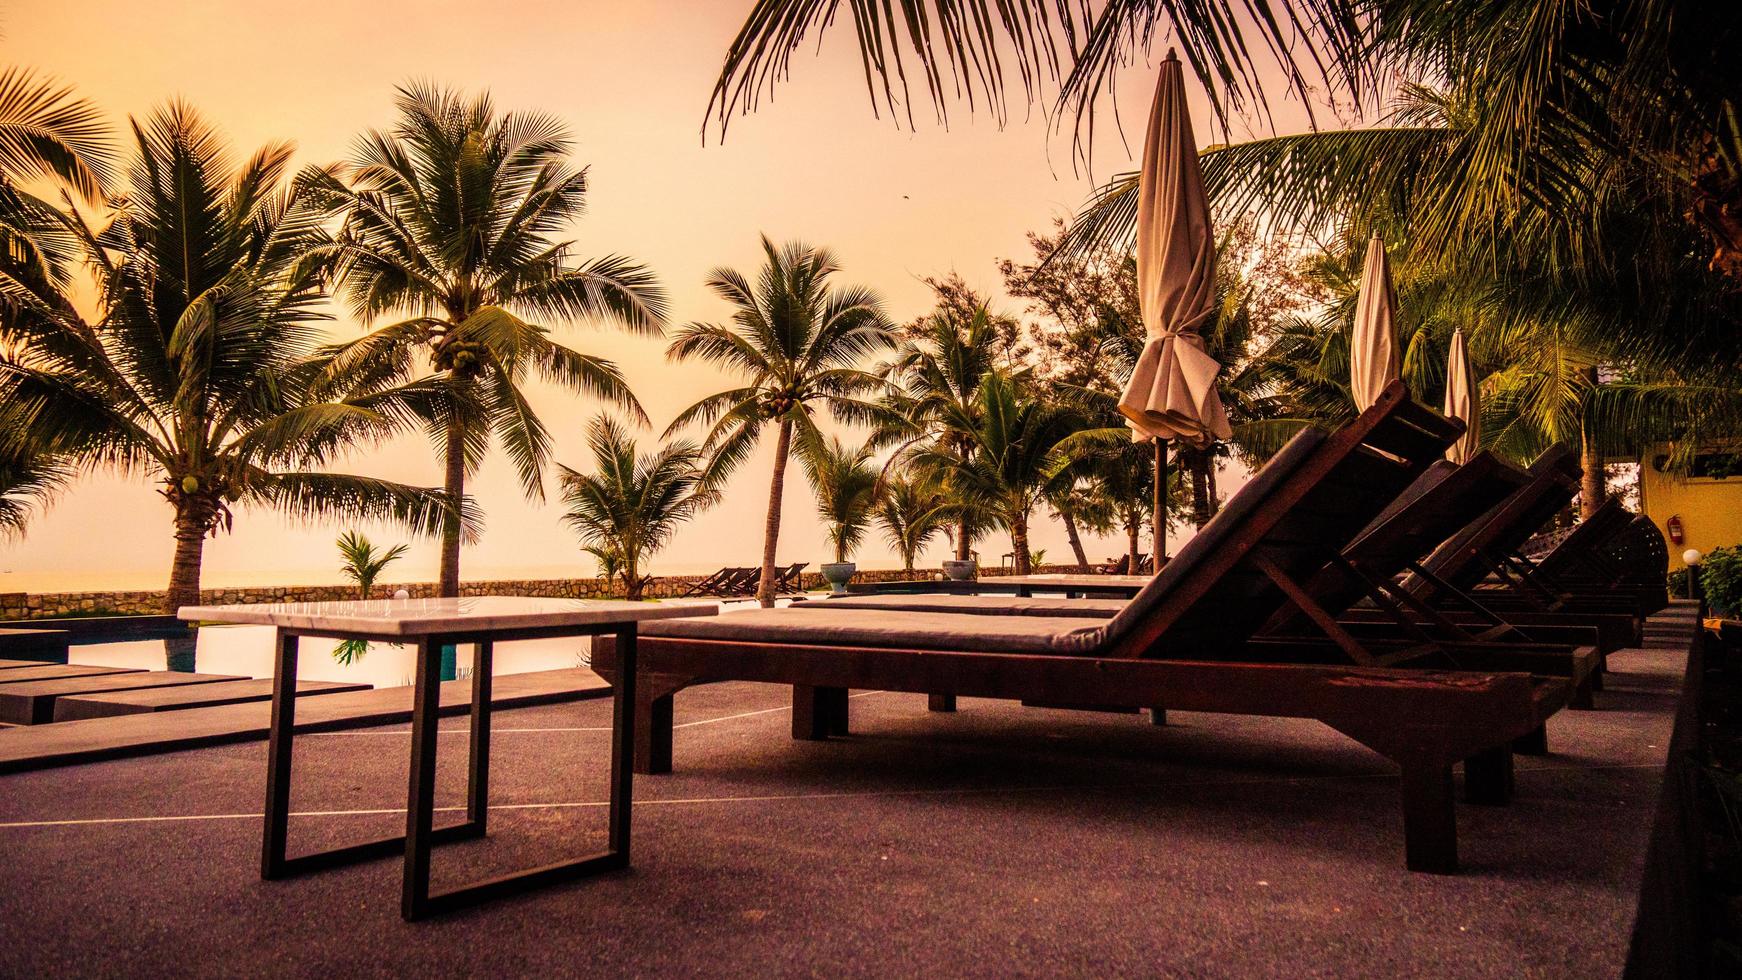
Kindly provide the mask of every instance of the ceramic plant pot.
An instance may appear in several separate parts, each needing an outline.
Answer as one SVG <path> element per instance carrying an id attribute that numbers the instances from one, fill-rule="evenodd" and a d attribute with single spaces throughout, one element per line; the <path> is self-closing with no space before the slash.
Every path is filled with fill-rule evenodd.
<path id="1" fill-rule="evenodd" d="M 951 581 L 968 581 L 974 579 L 977 571 L 977 562 L 973 560 L 949 560 L 942 563 L 944 573 Z"/>
<path id="2" fill-rule="evenodd" d="M 852 578 L 856 571 L 856 564 L 851 562 L 836 562 L 821 564 L 821 572 L 826 581 L 830 583 L 833 589 L 832 594 L 838 596 L 846 594 L 845 586 Z"/>

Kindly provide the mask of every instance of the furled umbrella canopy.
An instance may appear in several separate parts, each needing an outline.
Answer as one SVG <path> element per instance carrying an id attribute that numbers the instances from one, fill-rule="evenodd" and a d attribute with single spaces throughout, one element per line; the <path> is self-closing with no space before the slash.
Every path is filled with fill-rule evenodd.
<path id="1" fill-rule="evenodd" d="M 1476 380 L 1468 355 L 1466 342 L 1462 330 L 1454 330 L 1448 358 L 1444 413 L 1448 418 L 1462 420 L 1466 426 L 1464 434 L 1448 448 L 1446 455 L 1449 460 L 1461 465 L 1469 461 L 1479 450 L 1479 404 Z"/>
<path id="2" fill-rule="evenodd" d="M 1147 340 L 1118 406 L 1138 435 L 1202 446 L 1213 440 L 1232 436 L 1215 384 L 1221 365 L 1205 351 L 1198 331 L 1213 313 L 1215 288 L 1215 244 L 1204 185 L 1185 97 L 1183 71 L 1172 50 L 1162 67 L 1152 107 L 1141 164 L 1136 241 L 1138 291 Z"/>
<path id="3" fill-rule="evenodd" d="M 1395 295 L 1384 245 L 1376 234 L 1368 245 L 1360 287 L 1353 332 L 1350 343 L 1351 395 L 1357 410 L 1364 410 L 1374 404 L 1387 385 L 1400 377 L 1401 369 L 1395 326 L 1396 310 Z"/>

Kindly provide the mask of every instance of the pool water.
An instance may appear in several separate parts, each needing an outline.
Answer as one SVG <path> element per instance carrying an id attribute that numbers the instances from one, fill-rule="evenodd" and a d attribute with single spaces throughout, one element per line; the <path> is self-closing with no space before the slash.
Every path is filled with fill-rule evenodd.
<path id="1" fill-rule="evenodd" d="M 274 672 L 274 630 L 271 626 L 226 625 L 201 627 L 194 639 L 143 639 L 74 645 L 67 660 L 76 664 L 271 678 Z M 326 638 L 305 637 L 301 640 L 298 679 L 372 684 L 375 688 L 412 685 L 415 646 L 374 643 L 354 645 Z M 494 650 L 494 676 L 584 666 L 590 661 L 590 637 L 577 637 L 497 643 Z M 451 680 L 471 677 L 475 648 L 463 644 L 443 658 L 442 680 Z"/>

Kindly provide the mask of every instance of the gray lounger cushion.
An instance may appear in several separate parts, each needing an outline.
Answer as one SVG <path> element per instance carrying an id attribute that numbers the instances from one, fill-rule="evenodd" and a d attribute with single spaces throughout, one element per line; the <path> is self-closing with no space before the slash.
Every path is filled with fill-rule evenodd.
<path id="1" fill-rule="evenodd" d="M 817 600 L 795 603 L 792 608 L 810 611 L 824 611 L 850 609 L 871 610 L 896 610 L 938 613 L 1109 619 L 1123 609 L 1127 599 L 1070 599 L 1054 597 L 1030 598 L 1006 595 L 896 594 L 877 595 L 873 594 L 846 598 Z"/>
<path id="2" fill-rule="evenodd" d="M 897 610 L 805 610 L 785 608 L 723 613 L 717 616 L 651 621 L 640 625 L 640 636 L 745 641 L 755 643 L 951 650 L 975 652 L 1076 653 L 1083 651 L 1082 633 L 1100 633 L 1095 621 L 1076 618 L 966 616 L 957 614 L 909 612 Z"/>

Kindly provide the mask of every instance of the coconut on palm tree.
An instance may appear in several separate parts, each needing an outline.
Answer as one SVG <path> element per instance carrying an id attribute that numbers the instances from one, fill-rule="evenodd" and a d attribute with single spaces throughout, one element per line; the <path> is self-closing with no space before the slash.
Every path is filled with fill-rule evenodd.
<path id="1" fill-rule="evenodd" d="M 307 181 L 331 207 L 344 210 L 344 225 L 329 254 L 354 313 L 363 320 L 398 318 L 331 352 L 336 369 L 423 384 L 431 393 L 425 424 L 442 451 L 448 499 L 462 500 L 467 474 L 479 464 L 494 439 L 507 450 L 529 498 L 541 499 L 550 438 L 524 387 L 534 377 L 611 403 L 642 421 L 646 417 L 617 366 L 609 360 L 571 349 L 551 339 L 550 324 L 573 321 L 608 323 L 648 336 L 660 336 L 665 315 L 665 298 L 648 268 L 619 254 L 581 260 L 565 235 L 586 206 L 587 171 L 569 166 L 570 139 L 558 119 L 537 113 L 499 111 L 486 93 L 469 98 L 441 89 L 410 84 L 398 92 L 399 121 L 392 129 L 363 135 L 345 181 L 336 173 L 316 173 Z M 442 533 L 439 588 L 443 596 L 458 595 L 461 528 L 451 520 Z"/>
<path id="2" fill-rule="evenodd" d="M 694 443 L 681 441 L 641 454 L 623 426 L 603 416 L 593 421 L 588 442 L 594 459 L 592 472 L 584 473 L 560 466 L 565 512 L 562 519 L 581 536 L 588 550 L 624 581 L 628 600 L 641 600 L 648 577 L 643 574 L 652 555 L 669 543 L 679 528 L 717 498 L 703 483 L 702 452 Z"/>
<path id="3" fill-rule="evenodd" d="M 102 227 L 74 208 L 65 223 L 98 281 L 99 316 L 88 323 L 49 279 L 10 296 L 26 315 L 8 319 L 12 356 L 0 361 L 0 458 L 39 453 L 85 472 L 103 470 L 150 474 L 173 510 L 175 548 L 165 611 L 198 601 L 204 541 L 231 524 L 233 506 L 256 505 L 307 518 L 389 519 L 418 532 L 437 532 L 450 513 L 448 499 L 435 490 L 314 470 L 346 450 L 400 430 L 414 409 L 417 393 L 368 379 L 311 370 L 325 293 L 315 253 L 327 239 L 320 214 L 300 189 L 283 187 L 290 146 L 269 145 L 236 165 L 218 135 L 190 108 L 177 102 L 133 124 L 134 152 L 125 194 Z"/>
<path id="4" fill-rule="evenodd" d="M 879 495 L 879 471 L 873 464 L 869 447 L 848 448 L 838 437 L 832 437 L 802 460 L 817 498 L 817 512 L 834 551 L 834 563 L 822 565 L 823 576 L 840 592 L 857 568 L 849 559 L 852 551 L 861 543 L 872 522 Z"/>
<path id="5" fill-rule="evenodd" d="M 794 450 L 808 457 L 825 443 L 817 425 L 817 412 L 824 409 L 842 423 L 884 420 L 888 410 L 866 396 L 884 387 L 881 379 L 861 366 L 870 358 L 894 344 L 880 299 L 866 287 L 831 285 L 839 267 L 830 251 L 796 242 L 778 247 L 765 236 L 761 238 L 765 261 L 755 283 L 732 268 L 715 269 L 707 286 L 733 308 L 729 323 L 690 323 L 680 329 L 667 351 L 670 360 L 700 359 L 737 375 L 743 383 L 704 398 L 680 413 L 667 429 L 667 436 L 695 422 L 709 427 L 703 445 L 710 454 L 708 482 L 715 486 L 751 453 L 768 425 L 776 431 L 758 598 L 763 606 L 772 606 L 777 582 L 776 561 L 785 475 Z"/>

